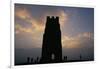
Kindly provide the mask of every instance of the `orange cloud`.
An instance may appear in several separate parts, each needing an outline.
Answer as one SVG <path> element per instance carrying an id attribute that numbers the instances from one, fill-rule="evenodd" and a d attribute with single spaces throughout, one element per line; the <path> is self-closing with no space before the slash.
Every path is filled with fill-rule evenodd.
<path id="1" fill-rule="evenodd" d="M 62 27 L 65 23 L 69 22 L 68 21 L 68 13 L 67 15 L 64 11 L 60 10 L 62 11 L 58 12 L 60 19 L 60 23 Z"/>
<path id="2" fill-rule="evenodd" d="M 78 48 L 80 44 L 80 41 L 77 39 L 73 37 L 65 36 L 63 36 L 62 39 L 62 46 L 65 48 Z"/>
<path id="3" fill-rule="evenodd" d="M 89 40 L 93 40 L 93 33 L 89 32 L 83 32 L 85 33 L 81 33 L 73 37 L 72 37 L 65 35 L 62 36 L 62 46 L 65 48 L 78 48 L 82 45 L 81 44 L 88 41 L 89 43 Z M 85 39 L 85 40 L 84 41 L 84 39 Z"/>
<path id="4" fill-rule="evenodd" d="M 89 32 L 83 32 L 85 33 L 81 33 L 76 36 L 79 38 L 84 38 L 93 39 L 93 33 Z"/>
<path id="5" fill-rule="evenodd" d="M 38 21 L 34 20 L 31 20 L 32 26 L 35 31 L 43 32 L 44 28 L 44 25 Z"/>
<path id="6" fill-rule="evenodd" d="M 25 28 L 20 25 L 21 24 L 16 24 L 15 26 L 16 32 L 16 34 L 19 34 L 21 32 L 30 33 L 34 33 L 32 29 L 30 28 Z"/>
<path id="7" fill-rule="evenodd" d="M 28 13 L 27 9 L 23 8 L 19 9 L 16 9 L 15 13 L 15 17 L 16 16 L 22 19 L 27 19 L 31 18 L 31 16 L 29 12 Z"/>
<path id="8" fill-rule="evenodd" d="M 43 17 L 44 20 L 46 17 L 47 16 L 59 16 L 59 21 L 61 26 L 63 26 L 66 22 L 67 24 L 69 17 L 68 19 L 68 14 L 66 14 L 63 10 L 59 10 L 56 12 L 46 12 Z"/>
<path id="9" fill-rule="evenodd" d="M 27 28 L 19 28 L 22 29 L 23 31 L 30 32 L 33 30 L 35 33 L 35 31 L 38 32 L 43 32 L 44 28 L 44 25 L 41 25 L 44 23 L 41 23 L 41 22 L 34 19 L 31 15 L 31 14 L 27 9 L 23 8 L 24 9 L 16 9 L 15 16 L 16 16 L 25 21 L 27 22 L 25 23 L 29 23 L 33 25 L 29 28 L 31 29 Z"/>
<path id="10" fill-rule="evenodd" d="M 20 9 L 16 10 L 16 15 L 14 15 L 21 19 L 25 21 L 27 23 L 31 24 L 31 26 L 27 28 L 28 27 L 21 26 L 20 23 L 15 23 L 15 33 L 17 34 L 21 34 L 22 33 L 26 34 L 27 33 L 32 35 L 28 35 L 33 39 L 32 41 L 36 43 L 38 45 L 40 45 L 36 47 L 40 47 L 40 46 L 42 43 L 42 35 L 44 28 L 43 22 L 42 24 L 40 21 L 38 21 L 31 16 L 30 12 L 26 9 L 24 7 L 24 11 L 23 9 Z M 29 40 L 31 40 L 30 37 Z M 27 36 L 26 35 L 26 37 L 27 37 Z"/>
<path id="11" fill-rule="evenodd" d="M 40 48 L 42 43 L 42 34 L 43 32 L 40 32 L 35 29 L 32 28 L 31 26 L 30 28 L 25 28 L 25 27 L 23 27 L 20 24 L 17 24 L 15 25 L 15 32 L 18 35 L 18 34 L 24 33 L 23 36 L 27 33 L 29 35 L 28 37 L 31 37 L 31 39 L 29 38 L 30 41 L 32 39 L 33 42 L 35 42 L 35 44 L 37 44 L 37 47 L 39 47 Z M 27 36 L 26 36 L 27 37 Z M 34 46 L 34 45 L 33 46 Z"/>

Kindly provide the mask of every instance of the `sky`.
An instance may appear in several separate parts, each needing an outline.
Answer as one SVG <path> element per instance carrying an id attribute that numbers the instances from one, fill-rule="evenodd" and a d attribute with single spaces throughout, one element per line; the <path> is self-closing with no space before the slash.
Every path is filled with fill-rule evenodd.
<path id="1" fill-rule="evenodd" d="M 42 44 L 44 29 L 45 29 L 46 17 L 49 16 L 59 16 L 59 20 L 61 32 L 62 41 L 61 39 L 62 44 L 62 48 L 67 50 L 70 49 L 74 51 L 75 49 L 75 52 L 78 48 L 78 50 L 87 49 L 89 50 L 87 51 L 91 51 L 91 49 L 93 54 L 94 44 L 94 9 L 92 8 L 75 7 L 54 6 L 40 5 L 24 4 L 15 4 L 14 14 L 15 20 L 15 48 L 18 49 L 25 49 L 40 48 L 40 49 L 42 48 Z"/>

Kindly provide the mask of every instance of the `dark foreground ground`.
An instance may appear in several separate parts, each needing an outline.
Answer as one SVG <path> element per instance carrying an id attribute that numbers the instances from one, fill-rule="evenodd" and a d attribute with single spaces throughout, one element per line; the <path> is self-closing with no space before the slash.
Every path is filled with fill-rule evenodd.
<path id="1" fill-rule="evenodd" d="M 94 59 L 89 59 L 91 60 L 68 60 L 59 62 L 55 62 L 43 63 L 38 62 L 30 63 L 25 62 L 27 63 L 14 64 L 16 65 L 14 66 L 21 65 L 32 65 L 41 64 L 45 64 L 58 63 L 63 63 L 76 62 L 83 62 L 90 61 L 94 61 Z"/>

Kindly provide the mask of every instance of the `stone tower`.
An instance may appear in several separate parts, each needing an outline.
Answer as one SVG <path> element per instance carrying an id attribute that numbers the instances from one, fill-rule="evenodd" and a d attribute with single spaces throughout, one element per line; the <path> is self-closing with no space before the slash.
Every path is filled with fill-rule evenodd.
<path id="1" fill-rule="evenodd" d="M 61 62 L 62 60 L 62 50 L 61 37 L 61 33 L 59 21 L 59 17 L 57 17 L 51 16 L 53 17 L 47 16 L 46 24 L 43 36 L 42 52 L 41 58 L 41 62 L 44 63 L 57 62 Z"/>

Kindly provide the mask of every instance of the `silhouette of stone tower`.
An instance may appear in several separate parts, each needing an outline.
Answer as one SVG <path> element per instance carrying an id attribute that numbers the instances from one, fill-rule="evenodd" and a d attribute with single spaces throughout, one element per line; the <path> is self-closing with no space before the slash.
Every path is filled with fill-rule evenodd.
<path id="1" fill-rule="evenodd" d="M 62 60 L 62 50 L 61 37 L 61 33 L 59 21 L 59 17 L 54 17 L 53 15 L 50 19 L 50 16 L 47 16 L 47 18 L 45 30 L 43 36 L 42 52 L 41 62 L 43 63 L 56 62 L 61 62 Z"/>

